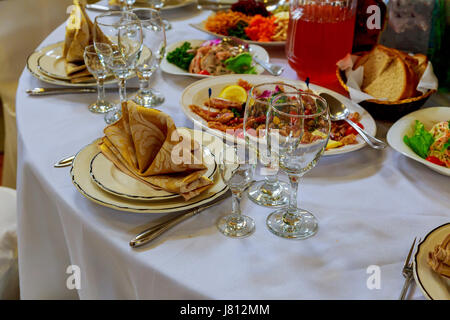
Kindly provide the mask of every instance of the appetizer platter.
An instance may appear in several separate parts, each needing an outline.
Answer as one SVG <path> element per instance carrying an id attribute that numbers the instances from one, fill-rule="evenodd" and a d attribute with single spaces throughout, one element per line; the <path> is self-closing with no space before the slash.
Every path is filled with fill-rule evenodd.
<path id="1" fill-rule="evenodd" d="M 251 1 L 239 1 L 233 4 L 229 10 L 216 12 L 200 23 L 190 24 L 193 27 L 216 37 L 233 36 L 246 41 L 250 44 L 259 44 L 265 46 L 280 46 L 285 44 L 287 36 L 287 32 L 289 17 L 288 6 L 280 6 L 273 11 L 268 11 L 263 2 Z"/>
<path id="2" fill-rule="evenodd" d="M 250 75 L 225 75 L 198 81 L 189 86 L 183 91 L 181 99 L 182 110 L 188 118 L 208 132 L 217 136 L 232 138 L 226 130 L 234 130 L 234 134 L 240 138 L 243 138 L 243 114 L 249 90 L 255 84 L 271 82 L 280 82 L 280 89 L 283 90 L 282 83 L 296 86 L 301 90 L 311 90 L 315 93 L 319 94 L 323 92 L 329 93 L 340 100 L 350 109 L 352 118 L 371 135 L 376 135 L 376 125 L 369 113 L 343 96 L 337 93 L 322 87 L 314 85 L 307 87 L 304 82 L 279 78 L 274 76 Z M 341 154 L 357 150 L 365 146 L 365 142 L 357 135 L 350 128 L 346 123 L 340 121 L 332 122 L 331 135 L 324 155 L 332 155 Z M 265 119 L 256 119 L 252 123 L 252 128 L 259 129 L 265 124 Z M 208 92 L 210 88 L 212 93 L 210 98 Z"/>
<path id="3" fill-rule="evenodd" d="M 435 171 L 445 175 L 450 176 L 450 153 L 449 149 L 450 127 L 450 107 L 433 107 L 431 108 L 425 108 L 411 113 L 398 120 L 390 129 L 387 134 L 387 141 L 392 148 L 406 156 L 423 164 Z"/>
<path id="4" fill-rule="evenodd" d="M 226 74 L 260 74 L 264 72 L 264 69 L 252 60 L 253 54 L 266 63 L 269 61 L 269 55 L 265 49 L 257 45 L 250 45 L 250 52 L 244 52 L 238 47 L 230 45 L 220 39 L 214 40 L 183 40 L 169 45 L 167 49 L 168 53 L 163 60 L 160 66 L 161 70 L 170 74 L 196 77 L 201 78 Z"/>
<path id="5" fill-rule="evenodd" d="M 425 297 L 432 300 L 450 300 L 450 222 L 436 228 L 427 234 L 425 238 L 419 245 L 413 261 L 413 273 L 417 284 Z"/>

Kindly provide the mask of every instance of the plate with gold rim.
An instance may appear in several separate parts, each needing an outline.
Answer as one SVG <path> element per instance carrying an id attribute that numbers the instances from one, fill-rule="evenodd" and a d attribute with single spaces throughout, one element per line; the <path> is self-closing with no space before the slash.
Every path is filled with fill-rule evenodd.
<path id="1" fill-rule="evenodd" d="M 35 51 L 27 57 L 27 68 L 32 75 L 38 79 L 47 83 L 63 86 L 70 87 L 93 87 L 97 86 L 96 82 L 93 78 L 91 82 L 73 83 L 69 80 L 61 79 L 61 71 L 55 71 L 48 70 L 45 74 L 39 65 L 40 58 L 45 55 L 49 52 L 53 52 L 56 50 L 63 50 L 58 48 L 62 48 L 64 42 L 62 41 L 57 43 L 51 44 L 44 47 Z M 110 77 L 104 82 L 107 84 L 115 83 L 118 81 L 114 78 Z M 56 55 L 49 55 L 49 59 L 55 58 L 56 60 Z M 61 63 L 58 63 L 57 66 L 61 70 Z M 51 73 L 54 76 L 50 76 Z"/>
<path id="2" fill-rule="evenodd" d="M 152 188 L 151 186 L 128 175 L 119 170 L 115 165 L 100 152 L 93 157 L 90 166 L 90 174 L 93 181 L 102 189 L 117 196 L 135 200 L 155 201 L 173 199 L 181 196 L 179 194 L 171 193 L 161 189 Z M 204 147 L 202 151 L 203 163 L 206 165 L 207 169 L 204 176 L 212 180 L 213 179 L 218 167 L 216 162 L 214 156 L 208 148 Z"/>
<path id="3" fill-rule="evenodd" d="M 88 199 L 100 205 L 122 211 L 140 213 L 174 213 L 188 210 L 211 203 L 227 192 L 228 188 L 224 183 L 217 171 L 213 177 L 214 184 L 211 187 L 197 196 L 186 201 L 181 197 L 159 201 L 145 201 L 129 199 L 117 196 L 103 190 L 91 179 L 89 169 L 91 161 L 98 153 L 98 139 L 79 151 L 73 160 L 72 167 L 70 171 L 72 182 L 79 193 Z M 216 161 L 218 161 L 218 156 L 226 146 L 220 139 L 208 133 L 197 130 L 183 128 L 193 134 L 197 141 L 202 141 L 204 146 L 208 148 L 214 156 Z"/>
<path id="4" fill-rule="evenodd" d="M 419 244 L 413 260 L 413 274 L 416 282 L 421 291 L 426 298 L 432 300 L 450 300 L 450 279 L 440 275 L 433 271 L 427 262 L 428 253 L 434 251 L 435 246 L 439 245 L 450 233 L 450 223 L 446 223 L 434 229 L 428 233 L 421 243 Z"/>

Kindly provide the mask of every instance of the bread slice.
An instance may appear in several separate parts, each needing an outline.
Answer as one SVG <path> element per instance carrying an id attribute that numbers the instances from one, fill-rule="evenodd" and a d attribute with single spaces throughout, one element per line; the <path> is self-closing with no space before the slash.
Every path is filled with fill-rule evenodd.
<path id="1" fill-rule="evenodd" d="M 408 83 L 408 79 L 410 75 L 408 68 L 402 59 L 398 56 L 396 56 L 379 76 L 363 89 L 364 91 L 369 94 L 378 99 L 386 99 L 389 101 L 397 101 L 408 97 L 410 90 Z"/>
<path id="2" fill-rule="evenodd" d="M 361 58 L 357 60 L 353 68 L 356 69 L 360 66 L 364 66 L 364 71 L 363 82 L 361 87 L 363 90 L 368 86 L 383 73 L 390 64 L 395 57 L 395 54 L 385 49 L 381 46 L 375 46 L 374 49 L 367 54 L 362 56 Z"/>

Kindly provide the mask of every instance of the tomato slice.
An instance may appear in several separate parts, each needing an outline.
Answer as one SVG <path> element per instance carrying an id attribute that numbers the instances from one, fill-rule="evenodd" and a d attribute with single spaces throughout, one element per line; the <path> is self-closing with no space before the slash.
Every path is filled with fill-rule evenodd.
<path id="1" fill-rule="evenodd" d="M 202 71 L 198 72 L 198 74 L 206 75 L 210 75 L 210 73 L 206 70 L 200 70 Z"/>
<path id="2" fill-rule="evenodd" d="M 425 159 L 430 162 L 441 166 L 445 166 L 445 163 L 443 162 L 438 158 L 434 156 L 429 156 Z"/>
<path id="3" fill-rule="evenodd" d="M 345 133 L 345 136 L 352 134 L 358 135 L 356 134 L 358 134 L 356 130 L 351 126 L 349 125 Z M 362 129 L 364 129 L 364 127 L 360 122 L 356 122 L 357 125 Z"/>

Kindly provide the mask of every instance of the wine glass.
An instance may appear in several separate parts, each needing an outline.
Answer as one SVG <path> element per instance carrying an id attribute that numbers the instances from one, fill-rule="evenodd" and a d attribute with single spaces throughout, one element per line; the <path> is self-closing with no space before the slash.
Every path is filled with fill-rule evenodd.
<path id="1" fill-rule="evenodd" d="M 265 147 L 266 114 L 269 109 L 269 102 L 272 96 L 285 92 L 296 92 L 299 90 L 295 87 L 281 82 L 265 83 L 255 85 L 249 92 L 245 108 L 243 129 L 244 127 L 244 136 L 250 147 L 254 150 L 264 166 L 264 172 L 265 176 L 264 180 L 254 182 L 248 191 L 248 197 L 254 202 L 259 205 L 273 207 L 277 207 L 287 205 L 289 200 L 289 184 L 279 181 L 276 175 L 276 171 L 271 169 L 271 165 L 266 154 L 267 149 Z"/>
<path id="2" fill-rule="evenodd" d="M 224 182 L 230 189 L 232 193 L 232 213 L 219 219 L 217 223 L 218 230 L 228 237 L 237 238 L 245 237 L 253 233 L 255 226 L 254 220 L 251 218 L 241 213 L 240 204 L 242 194 L 252 181 L 255 167 L 248 158 L 248 151 L 240 145 L 235 143 L 232 147 L 228 146 L 219 157 L 219 171 Z"/>
<path id="3" fill-rule="evenodd" d="M 272 158 L 278 160 L 279 166 L 289 177 L 291 188 L 289 206 L 275 211 L 268 216 L 266 222 L 269 230 L 280 237 L 300 239 L 304 239 L 312 236 L 318 231 L 318 223 L 315 217 L 308 211 L 298 207 L 297 198 L 299 179 L 316 165 L 324 151 L 328 141 L 330 130 L 330 122 L 328 106 L 324 99 L 314 94 L 305 92 L 278 94 L 271 101 L 266 123 L 268 147 Z"/>
<path id="4" fill-rule="evenodd" d="M 119 5 L 121 10 L 124 11 L 131 10 L 133 6 L 134 5 L 136 0 L 119 0 Z"/>
<path id="5" fill-rule="evenodd" d="M 165 0 L 147 0 L 147 5 L 148 3 L 149 7 L 158 11 L 162 10 L 161 9 L 164 5 Z M 171 29 L 172 27 L 170 23 L 167 19 L 162 19 L 163 24 L 166 31 Z"/>
<path id="6" fill-rule="evenodd" d="M 117 105 L 105 115 L 105 122 L 109 124 L 118 120 L 121 116 L 121 104 L 127 100 L 126 87 L 126 79 L 131 76 L 142 50 L 142 29 L 140 21 L 134 13 L 127 11 L 113 11 L 100 15 L 95 18 L 94 37 L 94 46 L 101 60 L 112 72 L 119 81 L 119 87 L 120 105 Z M 103 45 L 98 44 L 109 44 L 111 50 L 105 50 Z"/>
<path id="7" fill-rule="evenodd" d="M 113 108 L 113 105 L 109 102 L 105 100 L 104 81 L 107 75 L 107 71 L 104 65 L 101 61 L 95 49 L 94 45 L 89 45 L 85 47 L 84 56 L 84 61 L 87 68 L 89 72 L 93 75 L 97 82 L 97 100 L 91 104 L 88 107 L 91 112 L 98 113 L 104 113 L 108 111 Z M 107 52 L 108 50 L 112 51 L 110 46 L 106 44 L 99 43 L 98 46 L 101 46 L 103 51 Z"/>
<path id="8" fill-rule="evenodd" d="M 143 50 L 140 58 L 136 66 L 136 72 L 139 79 L 140 89 L 134 99 L 136 103 L 145 107 L 154 107 L 163 103 L 165 98 L 159 93 L 152 90 L 149 86 L 150 78 L 159 66 L 165 54 L 166 42 L 165 30 L 159 13 L 157 10 L 146 8 L 138 8 L 131 11 L 140 19 L 143 33 Z"/>

